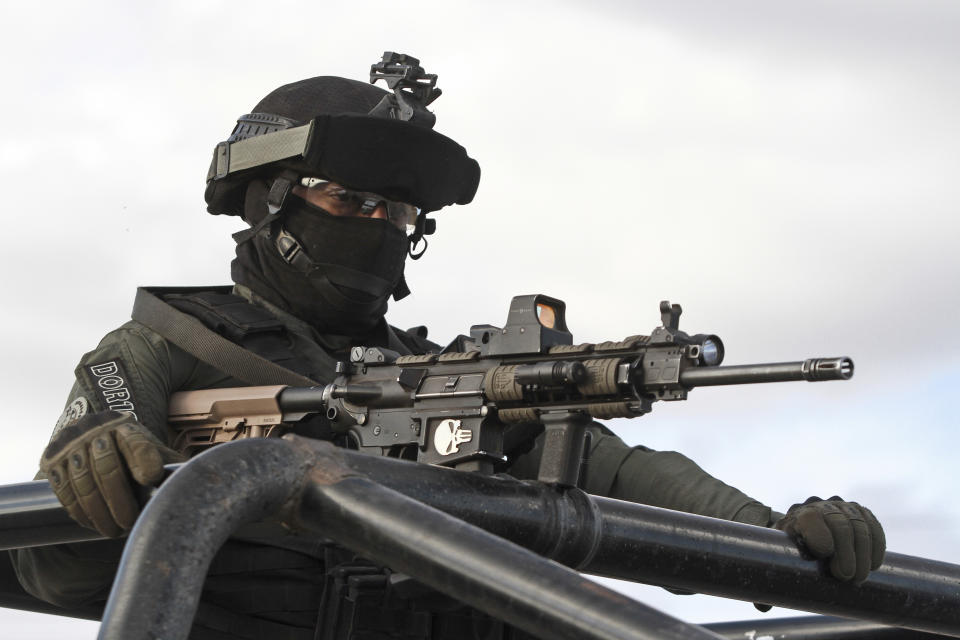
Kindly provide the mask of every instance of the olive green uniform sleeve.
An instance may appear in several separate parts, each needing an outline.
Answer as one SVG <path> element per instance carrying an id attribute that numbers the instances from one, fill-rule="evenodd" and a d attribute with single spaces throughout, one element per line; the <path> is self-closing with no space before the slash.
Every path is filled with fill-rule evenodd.
<path id="1" fill-rule="evenodd" d="M 589 493 L 654 506 L 768 527 L 773 516 L 770 508 L 710 475 L 688 458 L 677 452 L 657 451 L 644 447 L 630 447 L 603 425 L 595 422 L 591 428 L 591 450 L 582 486 Z M 531 451 L 519 457 L 509 469 L 511 474 L 521 478 L 536 478 L 542 443 L 541 435 Z"/>
<path id="2" fill-rule="evenodd" d="M 84 413 L 113 410 L 131 414 L 142 424 L 147 427 L 164 443 L 170 440 L 167 430 L 167 407 L 170 394 L 178 390 L 214 386 L 226 379 L 223 374 L 216 372 L 141 324 L 131 321 L 104 337 L 96 349 L 84 355 L 75 370 L 76 380 L 55 431 Z"/>
<path id="3" fill-rule="evenodd" d="M 168 398 L 170 393 L 191 384 L 201 371 L 196 360 L 139 323 L 129 322 L 104 337 L 96 349 L 84 355 L 75 371 L 76 379 L 64 411 L 53 432 L 86 413 L 112 409 L 132 414 L 164 442 L 169 442 L 166 424 Z M 104 600 L 108 594 L 124 540 L 107 540 L 97 542 L 61 545 L 11 551 L 11 558 L 20 583 L 29 593 L 46 601 L 67 608 Z"/>
<path id="4" fill-rule="evenodd" d="M 684 455 L 670 451 L 657 451 L 641 446 L 631 448 L 606 428 L 596 424 L 592 436 L 593 444 L 588 466 L 585 488 L 589 493 L 675 510 L 762 526 L 769 526 L 771 519 L 771 509 L 740 491 L 713 477 Z"/>

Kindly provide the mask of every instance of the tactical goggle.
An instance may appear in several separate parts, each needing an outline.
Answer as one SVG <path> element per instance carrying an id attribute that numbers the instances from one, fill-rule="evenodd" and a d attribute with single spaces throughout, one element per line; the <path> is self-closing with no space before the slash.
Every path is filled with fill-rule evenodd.
<path id="1" fill-rule="evenodd" d="M 385 206 L 387 218 L 391 223 L 402 231 L 409 232 L 415 224 L 419 210 L 415 205 L 393 201 L 371 192 L 352 190 L 330 181 L 321 178 L 305 177 L 300 180 L 301 185 L 312 191 L 319 192 L 328 198 L 330 202 L 328 206 L 331 214 L 348 217 L 370 217 L 381 203 Z"/>

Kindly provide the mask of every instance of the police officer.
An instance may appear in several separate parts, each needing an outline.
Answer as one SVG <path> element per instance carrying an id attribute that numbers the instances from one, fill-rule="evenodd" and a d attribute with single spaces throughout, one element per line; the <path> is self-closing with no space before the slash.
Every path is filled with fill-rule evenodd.
<path id="1" fill-rule="evenodd" d="M 403 274 L 407 254 L 415 256 L 434 226 L 428 214 L 447 205 L 470 203 L 479 182 L 479 167 L 459 145 L 433 130 L 434 115 L 425 108 L 439 95 L 435 77 L 424 72 L 415 58 L 388 53 L 371 71 L 371 80 L 385 79 L 390 90 L 338 77 L 313 78 L 278 87 L 239 120 L 229 139 L 215 148 L 205 195 L 210 213 L 242 216 L 250 228 L 235 235 L 238 245 L 231 271 L 233 288 L 139 290 L 132 320 L 109 334 L 81 360 L 67 406 L 42 457 L 41 468 L 73 519 L 113 539 L 130 530 L 140 509 L 135 487 L 159 483 L 163 463 L 183 459 L 166 424 L 168 397 L 175 391 L 262 384 L 326 384 L 334 378 L 334 364 L 353 345 L 381 346 L 406 354 L 440 350 L 422 330 L 402 331 L 385 323 L 386 302 L 409 294 Z M 881 563 L 885 547 L 883 530 L 869 510 L 838 498 L 812 498 L 783 515 L 714 478 L 681 454 L 628 446 L 601 425 L 595 423 L 585 489 L 590 493 L 784 530 L 816 557 L 825 558 L 836 579 L 858 582 Z M 371 621 L 356 611 L 353 620 L 325 620 L 319 604 L 341 596 L 330 577 L 332 569 L 360 566 L 364 563 L 320 542 L 296 538 L 289 540 L 230 540 L 211 565 L 191 638 L 313 638 L 317 625 L 329 637 L 340 637 L 336 625 L 348 625 L 358 634 Z M 123 544 L 110 541 L 21 550 L 12 555 L 23 588 L 40 599 L 68 608 L 105 602 Z M 505 637 L 503 628 L 451 602 L 430 608 L 421 602 L 386 603 L 393 626 L 368 637 L 414 637 L 430 627 L 435 638 Z M 506 471 L 520 477 L 536 477 L 538 441 L 532 438 L 511 452 Z M 296 432 L 318 438 L 337 438 L 320 416 L 295 427 Z"/>

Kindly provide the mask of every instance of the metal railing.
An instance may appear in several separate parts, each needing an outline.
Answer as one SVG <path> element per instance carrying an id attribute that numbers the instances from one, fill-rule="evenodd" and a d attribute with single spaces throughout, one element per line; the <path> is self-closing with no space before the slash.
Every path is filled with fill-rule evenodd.
<path id="1" fill-rule="evenodd" d="M 861 620 L 867 623 L 814 618 L 795 622 L 791 638 L 838 638 L 881 637 L 882 624 L 926 632 L 903 637 L 928 637 L 932 633 L 960 637 L 960 566 L 893 553 L 862 585 L 831 580 L 816 561 L 807 560 L 783 532 L 593 496 L 576 490 L 359 454 L 314 439 L 247 440 L 221 445 L 179 467 L 150 500 L 130 536 L 103 619 L 100 638 L 186 638 L 209 564 L 222 542 L 251 523 L 269 518 L 295 530 L 314 532 L 543 638 L 621 639 L 626 638 L 723 638 L 731 627 L 690 625 L 586 580 L 577 571 Z M 9 548 L 94 539 L 96 534 L 72 524 L 44 482 L 0 487 L 0 547 Z M 741 622 L 753 629 L 780 621 Z"/>

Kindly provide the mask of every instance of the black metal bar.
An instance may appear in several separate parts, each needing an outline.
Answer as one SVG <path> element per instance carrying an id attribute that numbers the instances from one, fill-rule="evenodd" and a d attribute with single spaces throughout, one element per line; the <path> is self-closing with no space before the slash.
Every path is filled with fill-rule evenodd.
<path id="1" fill-rule="evenodd" d="M 960 637 L 960 566 L 888 552 L 882 565 L 860 586 L 828 578 L 822 564 L 804 558 L 789 537 L 779 531 L 597 497 L 593 498 L 603 516 L 603 542 L 585 571 L 613 577 L 625 578 L 717 596 L 867 620 L 889 625 Z"/>
<path id="2" fill-rule="evenodd" d="M 804 559 L 783 532 L 602 498 L 588 498 L 579 491 L 562 491 L 542 485 L 382 458 L 336 449 L 349 468 L 413 498 L 566 564 L 591 573 L 691 590 L 702 593 L 820 613 L 840 615 L 960 637 L 960 566 L 888 552 L 883 566 L 858 587 L 829 578 L 817 563 Z M 51 505 L 58 505 L 50 492 Z"/>
<path id="3" fill-rule="evenodd" d="M 545 640 L 644 640 L 717 639 L 716 635 L 671 617 L 588 580 L 576 572 L 381 485 L 369 479 L 355 476 L 337 479 L 333 484 L 322 478 L 306 488 L 296 523 L 333 539 L 356 552 L 396 570 L 407 573 L 428 585 Z"/>
<path id="4" fill-rule="evenodd" d="M 77 525 L 62 507 L 50 488 L 47 480 L 8 485 L 0 487 L 0 550 L 95 540 L 103 538 L 97 532 Z"/>
<path id="5" fill-rule="evenodd" d="M 842 583 L 828 576 L 822 564 L 804 558 L 792 540 L 780 531 L 583 494 L 576 490 L 560 490 L 544 485 L 474 474 L 343 451 L 343 459 L 351 468 L 413 498 L 588 573 L 667 586 L 752 602 L 760 602 L 806 611 L 864 619 L 884 624 L 960 637 L 960 566 L 889 552 L 882 567 L 861 584 Z"/>
<path id="6" fill-rule="evenodd" d="M 130 533 L 104 613 L 98 640 L 183 639 L 188 636 L 198 604 L 202 585 L 212 558 L 224 541 L 244 523 L 264 518 L 277 512 L 294 494 L 312 461 L 310 453 L 283 441 L 268 439 L 250 439 L 214 448 L 184 464 L 165 482 L 149 502 Z"/>
<path id="7" fill-rule="evenodd" d="M 929 640 L 944 639 L 942 635 L 891 627 L 869 622 L 852 620 L 829 616 L 801 616 L 793 617 L 704 624 L 702 626 L 729 640 L 744 640 L 750 638 L 775 638 L 779 640 Z"/>

